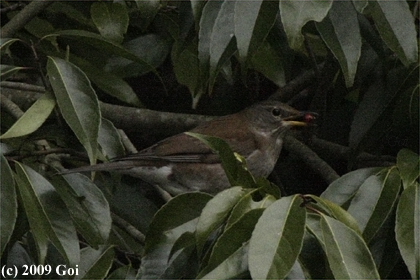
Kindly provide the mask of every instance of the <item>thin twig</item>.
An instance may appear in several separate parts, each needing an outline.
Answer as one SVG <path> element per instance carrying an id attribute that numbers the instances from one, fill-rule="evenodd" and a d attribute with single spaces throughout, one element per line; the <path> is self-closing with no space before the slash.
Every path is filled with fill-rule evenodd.
<path id="1" fill-rule="evenodd" d="M 31 20 L 51 4 L 55 1 L 49 0 L 34 0 L 24 8 L 15 16 L 1 28 L 0 33 L 0 38 L 10 38 L 14 36 L 14 34 L 24 27 Z"/>
<path id="2" fill-rule="evenodd" d="M 188 114 L 183 114 L 157 111 L 109 104 L 100 102 L 101 113 L 106 118 L 113 122 L 115 126 L 128 132 L 133 131 L 133 127 L 137 131 L 143 131 L 147 132 L 152 130 L 155 131 L 158 129 L 166 134 L 171 135 L 185 131 L 194 127 L 200 123 L 215 118 L 208 116 Z"/>
<path id="3" fill-rule="evenodd" d="M 40 77 L 45 89 L 47 89 L 51 90 L 51 89 L 48 82 L 47 84 L 47 81 L 45 77 L 42 65 L 39 58 L 38 54 L 36 50 L 36 48 L 33 42 L 31 40 L 31 50 L 33 54 L 37 67 L 37 68 L 39 72 Z"/>
<path id="4" fill-rule="evenodd" d="M 295 95 L 309 86 L 316 80 L 316 71 L 313 69 L 304 72 L 294 79 L 289 82 L 283 87 L 278 89 L 269 99 L 273 100 L 277 100 L 285 102 L 291 99 Z M 318 64 L 318 69 L 323 69 L 324 63 Z"/>
<path id="5" fill-rule="evenodd" d="M 345 146 L 322 139 L 318 138 L 314 136 L 311 140 L 310 147 L 317 152 L 317 154 L 325 155 L 333 160 L 348 161 L 353 151 L 350 147 Z M 357 157 L 357 162 L 361 163 L 366 162 L 377 163 L 375 164 L 371 164 L 368 166 L 390 166 L 395 165 L 395 157 L 387 155 L 377 156 L 365 152 L 361 152 Z"/>
<path id="6" fill-rule="evenodd" d="M 45 91 L 45 87 L 36 85 L 19 82 L 3 81 L 1 82 L 0 83 L 0 87 L 2 87 L 7 88 L 33 92 L 44 93 Z"/>
<path id="7" fill-rule="evenodd" d="M 295 154 L 306 164 L 313 170 L 319 174 L 328 184 L 331 183 L 340 177 L 330 165 L 329 165 L 323 160 L 313 151 L 307 146 L 295 138 L 289 135 L 286 135 L 284 143 L 286 149 L 293 152 Z"/>
<path id="8" fill-rule="evenodd" d="M 113 221 L 116 225 L 127 233 L 134 239 L 140 243 L 142 245 L 146 244 L 145 243 L 145 235 L 140 231 L 128 222 L 114 213 L 111 212 L 111 216 Z"/>
<path id="9" fill-rule="evenodd" d="M 124 147 L 125 147 L 126 151 L 131 154 L 137 153 L 137 149 L 136 148 L 130 140 L 126 134 L 122 129 L 118 129 L 118 132 L 119 134 Z"/>
<path id="10" fill-rule="evenodd" d="M 24 113 L 19 107 L 18 105 L 17 105 L 12 101 L 8 98 L 2 94 L 0 94 L 0 103 L 1 107 L 14 117 L 14 118 L 19 119 Z"/>
<path id="11" fill-rule="evenodd" d="M 27 154 L 25 154 L 14 156 L 8 156 L 6 157 L 10 160 L 21 160 L 25 158 L 32 157 L 36 157 L 51 154 L 70 154 L 84 159 L 88 159 L 88 156 L 84 153 L 78 152 L 70 148 L 50 148 L 52 149 L 45 150 L 33 151 Z"/>
<path id="12" fill-rule="evenodd" d="M 5 14 L 11 11 L 13 11 L 25 6 L 23 3 L 16 3 L 18 4 L 14 4 L 7 7 L 3 8 L 0 9 L 0 14 Z"/>

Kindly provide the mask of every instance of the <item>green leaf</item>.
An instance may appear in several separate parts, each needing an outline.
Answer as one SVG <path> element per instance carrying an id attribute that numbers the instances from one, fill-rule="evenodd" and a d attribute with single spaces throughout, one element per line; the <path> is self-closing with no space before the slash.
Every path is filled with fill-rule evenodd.
<path id="1" fill-rule="evenodd" d="M 138 107 L 142 107 L 142 104 L 130 85 L 121 78 L 113 74 L 98 68 L 92 64 L 87 61 L 73 55 L 71 55 L 70 60 L 76 65 L 83 70 L 92 82 L 98 86 L 101 90 L 110 95 L 122 101 L 127 103 Z"/>
<path id="2" fill-rule="evenodd" d="M 221 68 L 225 65 L 236 50 L 234 36 L 234 22 L 232 14 L 234 13 L 235 5 L 236 1 L 224 1 L 220 8 L 219 12 L 215 20 L 212 32 L 210 37 L 209 50 L 209 64 L 210 68 L 209 73 L 209 92 L 211 95 L 216 78 L 219 73 Z"/>
<path id="3" fill-rule="evenodd" d="M 323 237 L 325 241 L 325 251 L 332 271 L 334 275 L 335 279 L 380 279 L 380 277 L 371 254 L 366 244 L 360 235 L 340 222 L 334 219 L 324 215 L 321 215 L 321 226 Z"/>
<path id="4" fill-rule="evenodd" d="M 320 223 L 321 219 L 320 215 L 311 212 L 307 212 L 306 227 L 306 232 L 304 237 L 303 246 L 301 252 L 299 256 L 299 261 L 301 265 L 305 271 L 310 277 L 306 276 L 307 278 L 314 279 L 333 279 L 332 274 L 328 267 L 329 267 L 327 259 L 325 253 L 325 243 L 322 232 Z"/>
<path id="5" fill-rule="evenodd" d="M 107 39 L 113 41 L 117 43 L 121 43 L 124 39 L 124 35 L 127 31 L 128 26 L 129 22 L 129 18 L 127 10 L 125 5 L 118 3 L 96 2 L 91 5 L 91 14 L 93 21 L 98 29 L 101 35 Z"/>
<path id="6" fill-rule="evenodd" d="M 371 168 L 365 168 L 356 170 L 345 174 L 330 184 L 326 190 L 319 196 L 326 199 L 327 199 L 343 207 L 352 199 L 362 184 L 371 176 L 377 173 L 384 168 L 378 167 Z"/>
<path id="7" fill-rule="evenodd" d="M 160 278 L 164 274 L 166 270 L 172 263 L 182 252 L 177 253 L 169 260 L 168 258 L 177 239 L 186 232 L 194 232 L 200 215 L 203 209 L 212 196 L 204 193 L 187 193 L 178 195 L 172 199 L 157 212 L 150 226 L 146 237 L 145 252 L 140 269 L 139 276 L 144 279 Z M 184 256 L 187 260 L 189 256 Z"/>
<path id="8" fill-rule="evenodd" d="M 362 150 L 362 149 L 381 137 L 389 127 L 389 121 L 388 123 L 389 113 L 386 111 L 392 106 L 392 101 L 398 93 L 398 89 L 391 88 L 400 82 L 395 82 L 391 85 L 391 70 L 386 79 L 381 78 L 376 80 L 372 83 L 360 102 L 358 107 L 354 115 L 349 136 L 349 146 L 354 150 Z M 375 106 L 371 106 L 374 102 Z"/>
<path id="9" fill-rule="evenodd" d="M 57 180 L 55 186 L 56 190 L 64 201 L 70 213 L 78 231 L 86 240 L 90 245 L 96 248 L 107 241 L 110 233 L 112 221 L 110 214 L 109 204 L 101 190 L 100 190 L 85 176 L 79 173 L 63 175 L 65 182 Z"/>
<path id="10" fill-rule="evenodd" d="M 90 247 L 86 247 L 81 250 L 81 257 L 79 267 L 79 274 L 73 279 L 104 279 L 108 273 L 110 269 L 113 262 L 114 256 L 114 250 L 112 246 L 100 246 L 100 249 L 96 250 Z"/>
<path id="11" fill-rule="evenodd" d="M 413 279 L 420 279 L 420 199 L 420 188 L 419 183 L 415 182 L 407 187 L 402 193 L 398 205 L 396 215 L 396 223 L 395 228 L 396 238 L 401 255 Z"/>
<path id="12" fill-rule="evenodd" d="M 24 27 L 27 31 L 28 32 L 38 38 L 41 38 L 45 36 L 50 33 L 54 32 L 55 30 L 54 26 L 53 25 L 50 20 L 43 19 L 40 17 L 33 17 L 30 21 L 25 24 Z M 50 38 L 49 37 L 50 41 L 55 42 L 52 44 L 56 45 L 56 43 L 54 38 Z"/>
<path id="13" fill-rule="evenodd" d="M 192 279 L 196 274 L 198 267 L 198 262 L 194 243 L 192 242 L 187 246 L 183 248 L 168 259 L 168 264 L 163 274 L 158 279 Z"/>
<path id="14" fill-rule="evenodd" d="M 202 11 L 204 7 L 207 2 L 200 0 L 190 0 L 190 6 L 191 4 L 192 11 L 196 24 L 200 22 L 201 14 L 202 16 Z M 196 28 L 197 30 L 200 28 Z M 198 27 L 198 25 L 195 26 Z"/>
<path id="15" fill-rule="evenodd" d="M 115 279 L 136 279 L 136 275 L 137 271 L 130 265 L 127 265 L 120 267 L 112 272 L 112 273 L 108 275 L 106 279 L 114 280 Z"/>
<path id="16" fill-rule="evenodd" d="M 259 208 L 261 209 L 254 209 L 247 212 L 242 216 L 223 233 L 217 240 L 212 250 L 207 266 L 202 270 L 198 276 L 198 278 L 211 279 L 223 279 L 221 278 L 229 279 L 242 274 L 247 271 L 248 265 L 247 261 L 248 257 L 247 253 L 248 248 L 244 251 L 244 246 L 248 247 L 248 242 L 250 240 L 252 232 L 258 220 L 265 209 Z M 238 255 L 239 252 L 245 255 Z M 237 262 L 239 260 L 246 260 Z"/>
<path id="17" fill-rule="evenodd" d="M 229 146 L 224 140 L 217 137 L 209 136 L 190 132 L 186 132 L 186 134 L 198 139 L 207 145 L 212 149 L 217 152 L 222 162 L 223 169 L 225 171 L 231 185 L 234 186 L 242 186 L 248 188 L 258 187 L 255 182 L 253 177 L 246 167 L 246 160 L 239 155 L 234 153 Z"/>
<path id="18" fill-rule="evenodd" d="M 369 243 L 378 232 L 386 220 L 393 211 L 400 190 L 401 180 L 397 170 L 394 167 L 389 169 L 385 169 L 377 175 L 373 175 L 368 178 L 359 189 L 352 200 L 350 205 L 348 211 L 357 221 L 365 239 Z"/>
<path id="19" fill-rule="evenodd" d="M 29 69 L 26 67 L 20 67 L 12 65 L 7 65 L 1 64 L 0 67 L 0 80 L 3 81 L 4 81 L 11 77 L 15 74 L 20 70 L 25 69 Z"/>
<path id="20" fill-rule="evenodd" d="M 17 180 L 19 192 L 21 197 L 30 226 L 35 238 L 37 246 L 39 259 L 39 263 L 44 263 L 48 240 L 50 240 L 60 253 L 67 261 L 71 265 L 79 264 L 80 258 L 79 244 L 75 228 L 72 221 L 68 210 L 53 186 L 43 177 L 32 169 L 16 161 Z"/>
<path id="21" fill-rule="evenodd" d="M 125 155 L 125 150 L 123 145 L 119 134 L 113 123 L 103 117 L 101 120 L 101 125 L 99 129 L 98 142 L 104 152 L 104 155 L 110 159 L 123 156 Z"/>
<path id="22" fill-rule="evenodd" d="M 216 268 L 200 278 L 203 279 L 243 279 L 242 275 L 247 275 L 248 261 L 249 242 L 246 242 L 240 246 L 236 251 L 231 254 L 221 263 Z"/>
<path id="23" fill-rule="evenodd" d="M 144 233 L 148 232 L 149 226 L 152 221 L 154 216 L 158 210 L 158 206 L 152 200 L 145 197 L 148 194 L 144 192 L 144 188 L 148 188 L 147 184 L 136 179 L 132 180 L 124 180 L 117 185 L 119 186 L 115 188 L 112 178 L 108 177 L 104 177 L 104 181 L 108 183 L 108 189 L 116 188 L 115 189 L 112 194 L 112 198 L 108 200 L 111 206 L 113 212 L 123 218 L 142 232 Z"/>
<path id="24" fill-rule="evenodd" d="M 306 222 L 306 227 L 309 232 L 317 239 L 319 243 L 325 251 L 325 241 L 323 236 L 320 221 L 321 223 L 321 216 L 317 214 L 312 213 L 308 212 Z"/>
<path id="25" fill-rule="evenodd" d="M 50 82 L 54 92 L 58 104 L 63 117 L 81 143 L 87 151 L 91 164 L 95 164 L 97 152 L 97 141 L 101 117 L 98 100 L 96 95 L 86 75 L 75 65 L 59 58 L 49 57 L 47 64 L 47 70 Z"/>
<path id="26" fill-rule="evenodd" d="M 376 26 L 382 38 L 389 48 L 396 53 L 405 66 L 418 61 L 418 51 L 417 34 L 414 19 L 409 8 L 407 1 L 380 1 L 376 0 L 374 1 L 369 1 L 370 11 Z"/>
<path id="27" fill-rule="evenodd" d="M 277 86 L 282 87 L 286 84 L 286 80 L 285 73 L 283 66 L 283 61 L 281 57 L 279 57 L 278 52 L 274 49 L 272 47 L 266 40 L 255 53 L 252 58 L 250 67 L 256 70 L 275 83 Z"/>
<path id="28" fill-rule="evenodd" d="M 239 59 L 244 67 L 247 59 L 252 57 L 254 54 L 264 42 L 266 37 L 270 31 L 275 22 L 278 9 L 278 1 L 268 1 L 258 0 L 256 1 L 236 1 L 234 12 L 234 26 L 235 28 L 234 33 L 236 38 L 239 57 Z"/>
<path id="29" fill-rule="evenodd" d="M 306 275 L 304 271 L 303 270 L 303 266 L 301 265 L 299 260 L 297 260 L 294 264 L 291 270 L 291 271 L 285 279 L 305 279 L 306 277 Z"/>
<path id="30" fill-rule="evenodd" d="M 360 234 L 362 233 L 360 229 L 356 220 L 346 211 L 338 205 L 326 199 L 321 198 L 314 195 L 309 195 L 307 196 L 311 198 L 317 203 L 315 204 L 310 204 L 315 208 L 321 210 L 323 213 L 328 215 L 329 216 L 338 220 L 356 232 L 356 233 Z"/>
<path id="31" fill-rule="evenodd" d="M 184 232 L 175 242 L 173 246 L 169 255 L 168 259 L 171 259 L 174 254 L 180 250 L 182 250 L 188 247 L 193 246 L 195 247 L 196 242 L 195 238 L 195 234 L 192 232 Z"/>
<path id="32" fill-rule="evenodd" d="M 306 23 L 313 20 L 318 22 L 322 21 L 327 14 L 331 7 L 333 2 L 332 0 L 322 1 L 324 0 L 310 0 L 306 1 L 279 1 L 279 6 L 280 10 L 281 20 L 291 48 L 297 50 L 301 47 L 304 39 L 302 33 L 301 35 L 301 30 Z"/>
<path id="33" fill-rule="evenodd" d="M 48 241 L 49 229 L 51 232 L 51 227 L 47 223 L 45 219 L 45 215 L 43 211 L 42 206 L 32 187 L 26 178 L 21 179 L 19 173 L 15 177 L 19 192 L 19 197 L 22 201 L 25 212 L 30 212 L 30 215 L 27 217 L 32 235 L 36 246 L 37 256 L 39 262 L 44 263 L 46 258 L 48 245 Z"/>
<path id="34" fill-rule="evenodd" d="M 0 51 L 2 55 L 8 52 L 10 46 L 14 43 L 19 41 L 22 42 L 22 40 L 15 38 L 0 38 Z"/>
<path id="35" fill-rule="evenodd" d="M 102 52 L 112 55 L 119 56 L 133 61 L 142 65 L 151 71 L 158 77 L 164 87 L 163 80 L 155 68 L 140 57 L 127 50 L 121 46 L 111 41 L 105 39 L 98 34 L 82 30 L 63 30 L 47 36 L 45 37 L 54 36 L 61 36 L 66 37 L 77 40 L 81 40 L 85 43 L 89 44 L 97 48 Z"/>
<path id="36" fill-rule="evenodd" d="M 145 63 L 139 63 L 125 57 L 119 56 L 113 57 L 108 60 L 105 70 L 118 76 L 123 78 L 140 76 L 150 71 L 151 67 L 154 69 L 162 65 L 170 52 L 171 42 L 165 37 L 155 34 L 149 34 L 140 36 L 123 44 L 123 47 L 128 51 L 143 61 Z"/>
<path id="37" fill-rule="evenodd" d="M 253 232 L 250 240 L 249 257 L 249 269 L 253 279 L 282 279 L 288 275 L 296 261 L 301 249 L 305 230 L 306 210 L 301 206 L 302 200 L 297 194 L 293 196 L 284 197 L 275 202 L 268 207 L 260 218 Z"/>
<path id="38" fill-rule="evenodd" d="M 171 56 L 175 74 L 178 82 L 188 87 L 189 91 L 192 96 L 201 96 L 204 92 L 203 83 L 201 79 L 202 77 L 199 59 L 198 59 L 196 42 L 191 42 L 186 45 L 176 42 L 173 47 Z"/>
<path id="39" fill-rule="evenodd" d="M 275 197 L 271 195 L 266 195 L 261 199 L 257 200 L 256 198 L 254 201 L 254 196 L 258 198 L 260 189 L 254 189 L 242 197 L 236 204 L 232 210 L 226 223 L 226 228 L 228 228 L 237 221 L 244 215 L 248 212 L 254 209 L 264 209 L 266 208 L 276 201 Z"/>
<path id="40" fill-rule="evenodd" d="M 410 150 L 406 149 L 402 149 L 397 156 L 397 165 L 403 184 L 405 190 L 410 184 L 411 186 L 420 175 L 420 159 L 419 155 Z"/>
<path id="41" fill-rule="evenodd" d="M 352 3 L 355 9 L 360 13 L 362 13 L 365 8 L 366 8 L 368 4 L 368 0 L 352 0 Z"/>
<path id="42" fill-rule="evenodd" d="M 361 52 L 361 47 L 362 45 L 357 13 L 350 1 L 335 1 L 328 14 L 322 22 L 316 24 L 318 30 L 322 38 L 339 62 L 345 78 L 347 87 L 351 87 L 353 85 Z"/>
<path id="43" fill-rule="evenodd" d="M 219 193 L 207 203 L 202 212 L 199 218 L 197 225 L 196 231 L 197 249 L 200 254 L 207 240 L 207 239 L 213 231 L 223 224 L 228 216 L 232 209 L 241 198 L 249 192 L 249 190 L 244 189 L 241 187 L 234 187 L 225 190 Z"/>
<path id="44" fill-rule="evenodd" d="M 46 120 L 51 113 L 54 108 L 56 104 L 55 98 L 50 92 L 46 92 L 12 125 L 4 134 L 0 136 L 0 139 L 4 139 L 24 136 L 32 133 L 38 129 Z"/>
<path id="45" fill-rule="evenodd" d="M 146 30 L 149 25 L 153 20 L 158 12 L 161 6 L 161 1 L 159 0 L 135 0 L 135 1 L 140 12 L 140 17 L 141 19 L 140 24 L 143 30 Z"/>
<path id="46" fill-rule="evenodd" d="M 59 16 L 63 17 L 64 14 L 67 18 L 68 18 L 76 22 L 80 25 L 81 24 L 85 25 L 86 27 L 90 29 L 94 29 L 95 25 L 94 24 L 90 18 L 89 12 L 81 5 L 77 8 L 76 9 L 77 5 L 72 5 L 71 1 L 70 3 L 65 1 L 54 1 L 54 3 L 47 8 L 48 13 L 53 13 L 57 16 Z"/>
<path id="47" fill-rule="evenodd" d="M 0 202 L 0 229 L 1 227 L 0 236 L 0 255 L 3 255 L 3 252 L 11 237 L 14 229 L 17 217 L 17 211 L 18 207 L 16 190 L 13 173 L 6 159 L 3 155 L 0 155 L 1 159 L 0 168 L 1 166 Z"/>
<path id="48" fill-rule="evenodd" d="M 199 33 L 198 38 L 199 36 L 198 47 L 198 57 L 203 74 L 204 73 L 208 73 L 209 62 L 210 54 L 210 47 L 213 30 L 215 23 L 222 5 L 225 1 L 208 1 L 203 8 L 202 13 L 200 20 L 199 27 Z"/>

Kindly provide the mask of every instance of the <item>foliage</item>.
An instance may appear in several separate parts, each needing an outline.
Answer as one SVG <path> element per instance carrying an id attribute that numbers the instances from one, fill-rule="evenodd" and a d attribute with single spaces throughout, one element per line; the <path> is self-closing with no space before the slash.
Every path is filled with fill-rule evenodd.
<path id="1" fill-rule="evenodd" d="M 2 7 L 12 8 L 2 20 L 2 37 L 0 43 L 2 92 L 10 81 L 38 82 L 45 87 L 24 113 L 8 110 L 1 111 L 1 266 L 49 265 L 55 269 L 40 278 L 110 279 L 192 278 L 215 279 L 241 278 L 262 279 L 291 278 L 307 279 L 380 279 L 402 277 L 420 278 L 419 233 L 420 218 L 419 155 L 414 152 L 419 150 L 418 18 L 412 20 L 419 2 L 370 0 L 362 1 L 176 1 L 139 0 L 135 1 L 55 1 L 15 31 L 8 23 L 25 16 L 25 9 L 38 5 L 35 0 L 20 11 L 13 10 L 14 1 L 2 1 Z M 282 197 L 277 187 L 266 179 L 251 177 L 241 155 L 233 154 L 222 140 L 193 134 L 219 153 L 233 187 L 213 196 L 201 193 L 181 194 L 164 204 L 130 179 L 98 174 L 89 178 L 81 174 L 57 175 L 68 151 L 80 157 L 79 151 L 85 151 L 90 164 L 125 154 L 125 149 L 115 125 L 103 116 L 102 101 L 139 107 L 154 107 L 159 99 L 167 99 L 167 105 L 174 110 L 186 109 L 175 88 L 191 97 L 186 103 L 204 111 L 202 104 L 210 103 L 208 111 L 220 107 L 234 109 L 238 98 L 245 104 L 257 99 L 256 89 L 289 86 L 299 73 L 309 68 L 315 69 L 316 82 L 312 79 L 304 95 L 282 93 L 283 101 L 311 104 L 311 109 L 321 113 L 318 136 L 350 147 L 350 155 L 344 165 L 335 168 L 345 174 L 316 194 L 294 194 Z M 396 161 L 386 167 L 356 168 L 359 154 L 365 152 L 397 155 Z M 55 268 L 62 264 L 79 270 L 77 275 L 59 275 Z M 121 216 L 135 228 L 135 232 L 115 226 L 117 216 Z M 6 108 L 6 97 L 2 96 L 2 108 Z M 223 106 L 213 100 L 224 100 Z M 228 88 L 229 95 L 220 93 Z M 147 233 L 144 241 L 140 232 Z"/>

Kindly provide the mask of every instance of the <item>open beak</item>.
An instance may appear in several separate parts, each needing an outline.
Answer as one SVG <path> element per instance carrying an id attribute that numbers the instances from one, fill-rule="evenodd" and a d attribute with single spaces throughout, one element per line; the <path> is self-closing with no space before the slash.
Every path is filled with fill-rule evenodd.
<path id="1" fill-rule="evenodd" d="M 301 126 L 315 125 L 314 122 L 315 122 L 317 117 L 318 117 L 318 114 L 314 112 L 301 112 L 301 114 L 287 117 L 283 119 L 283 124 L 287 126 L 292 126 L 296 127 Z"/>

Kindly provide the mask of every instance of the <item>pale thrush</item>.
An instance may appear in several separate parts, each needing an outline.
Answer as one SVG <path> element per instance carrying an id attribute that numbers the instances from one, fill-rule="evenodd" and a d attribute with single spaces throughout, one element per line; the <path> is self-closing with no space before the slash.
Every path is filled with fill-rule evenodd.
<path id="1" fill-rule="evenodd" d="M 191 191 L 200 191 L 214 194 L 231 186 L 230 185 L 217 154 L 210 148 L 199 140 L 184 133 L 181 133 L 165 139 L 137 153 L 114 159 L 109 162 L 73 169 L 63 172 L 63 174 L 69 173 L 91 171 L 115 171 L 137 177 L 151 184 L 157 185 L 174 195 Z M 221 117 L 201 124 L 189 132 L 218 137 L 226 141 L 233 151 L 243 156 L 246 160 L 249 171 L 256 177 L 267 177 L 272 171 L 280 154 L 285 133 L 292 127 L 305 126 L 316 118 L 316 113 L 301 112 L 285 104 L 274 101 L 265 101 L 253 105 L 237 113 Z"/>

